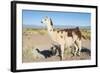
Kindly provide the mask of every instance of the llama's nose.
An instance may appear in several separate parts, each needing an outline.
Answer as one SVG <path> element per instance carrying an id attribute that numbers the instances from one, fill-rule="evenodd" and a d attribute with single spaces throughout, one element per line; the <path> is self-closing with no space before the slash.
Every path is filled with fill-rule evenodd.
<path id="1" fill-rule="evenodd" d="M 40 22 L 43 23 L 43 21 Z"/>

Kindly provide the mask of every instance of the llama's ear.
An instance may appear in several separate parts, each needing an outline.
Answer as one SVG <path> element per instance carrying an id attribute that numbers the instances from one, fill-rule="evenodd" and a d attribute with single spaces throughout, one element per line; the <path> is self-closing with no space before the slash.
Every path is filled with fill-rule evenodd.
<path id="1" fill-rule="evenodd" d="M 53 23 L 50 17 L 51 26 L 52 25 L 53 27 Z"/>

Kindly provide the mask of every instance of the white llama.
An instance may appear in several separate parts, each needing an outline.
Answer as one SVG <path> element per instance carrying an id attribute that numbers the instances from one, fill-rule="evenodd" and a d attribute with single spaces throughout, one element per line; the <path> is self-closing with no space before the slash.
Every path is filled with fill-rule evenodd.
<path id="1" fill-rule="evenodd" d="M 64 59 L 64 55 L 62 54 L 64 54 L 64 50 L 65 48 L 69 48 L 73 45 L 75 48 L 74 56 L 75 55 L 80 55 L 81 45 L 81 32 L 80 32 L 78 27 L 76 28 L 71 29 L 57 30 L 55 31 L 53 28 L 53 23 L 51 19 L 52 18 L 50 18 L 46 16 L 47 17 L 44 17 L 41 22 L 41 23 L 46 24 L 48 33 L 51 38 L 51 41 L 52 39 L 53 43 L 55 43 L 59 44 L 61 48 L 60 51 L 60 59 L 63 60 Z"/>

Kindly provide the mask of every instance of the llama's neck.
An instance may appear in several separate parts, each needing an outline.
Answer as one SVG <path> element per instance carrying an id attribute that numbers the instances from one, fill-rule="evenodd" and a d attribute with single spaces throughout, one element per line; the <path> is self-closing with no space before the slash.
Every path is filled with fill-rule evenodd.
<path id="1" fill-rule="evenodd" d="M 50 25 L 50 23 L 47 27 L 48 33 L 51 38 L 52 38 L 53 32 L 53 26 Z"/>

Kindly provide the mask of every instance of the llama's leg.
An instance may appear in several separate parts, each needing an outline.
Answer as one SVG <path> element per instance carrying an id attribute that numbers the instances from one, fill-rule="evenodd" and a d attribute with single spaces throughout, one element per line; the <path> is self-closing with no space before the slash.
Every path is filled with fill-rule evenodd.
<path id="1" fill-rule="evenodd" d="M 61 51 L 62 53 L 61 47 L 60 45 L 60 49 L 58 51 L 59 54 L 57 55 L 61 58 L 59 59 L 62 60 L 62 55 Z"/>
<path id="2" fill-rule="evenodd" d="M 74 56 L 76 56 L 77 55 L 78 47 L 74 42 L 75 51 L 74 52 Z"/>
<path id="3" fill-rule="evenodd" d="M 58 52 L 58 55 L 61 59 L 61 46 L 59 44 L 58 47 L 56 49 L 57 51 L 55 52 Z"/>
<path id="4" fill-rule="evenodd" d="M 81 40 L 79 40 L 78 43 L 78 52 L 77 52 L 80 57 L 81 49 L 82 46 L 81 45 Z"/>
<path id="5" fill-rule="evenodd" d="M 64 58 L 64 45 L 61 45 L 61 60 L 65 59 Z"/>

